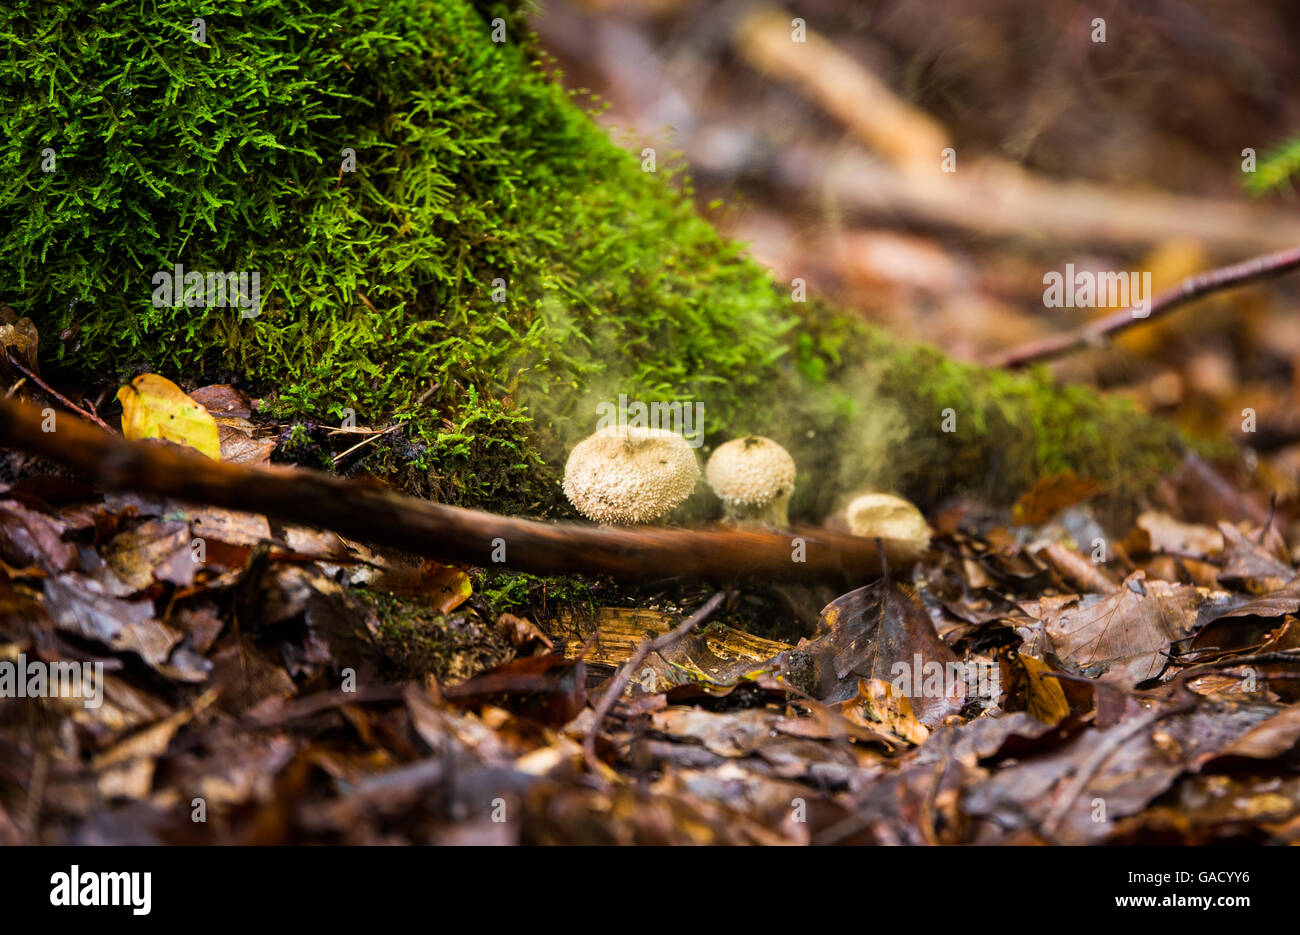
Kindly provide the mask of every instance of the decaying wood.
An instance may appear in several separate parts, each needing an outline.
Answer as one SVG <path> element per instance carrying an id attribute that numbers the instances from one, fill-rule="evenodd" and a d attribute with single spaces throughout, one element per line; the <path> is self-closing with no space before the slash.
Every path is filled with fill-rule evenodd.
<path id="1" fill-rule="evenodd" d="M 594 709 L 592 725 L 584 739 L 584 758 L 597 774 L 602 775 L 595 753 L 595 744 L 603 721 L 615 703 L 622 695 L 632 675 L 651 652 L 666 649 L 691 631 L 710 616 L 725 601 L 726 593 L 719 591 L 688 617 L 667 633 L 643 639 L 633 654 L 614 675 Z"/>
<path id="2" fill-rule="evenodd" d="M 590 665 L 619 666 L 631 658 L 643 640 L 669 632 L 677 624 L 673 617 L 658 611 L 635 608 L 602 607 L 597 609 L 593 619 L 587 620 L 567 609 L 547 627 L 559 635 L 572 634 L 573 638 L 566 640 L 563 652 L 568 659 L 582 657 Z M 715 624 L 696 634 L 694 644 L 686 649 L 686 663 L 712 679 L 724 677 L 724 671 L 736 662 L 763 662 L 794 648 L 790 644 L 766 639 L 725 625 Z"/>
<path id="3" fill-rule="evenodd" d="M 185 449 L 125 440 L 63 413 L 57 414 L 53 431 L 43 431 L 41 409 L 13 400 L 0 400 L 0 444 L 38 454 L 80 473 L 104 488 L 134 491 L 267 515 L 281 521 L 330 529 L 357 540 L 447 561 L 549 574 L 585 572 L 636 580 L 657 576 L 720 578 L 751 576 L 800 580 L 821 578 L 860 583 L 878 578 L 881 564 L 875 541 L 805 527 L 785 533 L 744 529 L 600 528 L 574 524 L 548 524 L 433 503 L 309 470 L 256 468 L 214 461 Z M 883 539 L 884 552 L 891 566 L 909 566 L 919 557 L 915 544 Z"/>

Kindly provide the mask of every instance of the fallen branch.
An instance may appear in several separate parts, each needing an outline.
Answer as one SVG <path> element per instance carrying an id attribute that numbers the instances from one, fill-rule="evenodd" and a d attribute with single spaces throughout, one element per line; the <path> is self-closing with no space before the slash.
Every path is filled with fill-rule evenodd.
<path id="1" fill-rule="evenodd" d="M 775 144 L 774 183 L 803 193 L 819 186 L 822 200 L 856 215 L 973 232 L 982 235 L 1138 248 L 1180 237 L 1194 236 L 1211 251 L 1240 256 L 1272 250 L 1300 240 L 1300 223 L 1292 212 L 1229 198 L 1199 198 L 1133 186 L 1084 181 L 1062 181 L 996 157 L 977 158 L 963 150 L 956 171 L 943 171 L 941 161 L 952 142 L 948 130 L 938 120 L 899 95 L 865 63 L 808 27 L 802 42 L 791 42 L 792 16 L 786 10 L 759 5 L 736 17 L 732 43 L 739 58 L 763 75 L 794 88 L 849 131 L 877 159 L 850 148 L 827 149 Z M 710 165 L 702 136 L 683 130 L 680 142 L 694 163 Z"/>
<path id="2" fill-rule="evenodd" d="M 330 529 L 357 540 L 446 561 L 548 574 L 586 572 L 636 580 L 657 576 L 720 578 L 746 576 L 805 580 L 819 578 L 865 582 L 876 578 L 881 560 L 874 541 L 809 528 L 785 532 L 739 529 L 604 528 L 573 524 L 548 524 L 433 503 L 309 470 L 259 468 L 214 461 L 185 449 L 125 440 L 72 417 L 58 416 L 54 432 L 43 431 L 41 410 L 14 400 L 0 400 L 0 445 L 36 453 L 84 475 L 103 488 L 140 492 L 267 515 L 281 521 Z M 908 565 L 918 557 L 917 547 L 904 541 L 884 540 L 890 564 Z"/>
<path id="3" fill-rule="evenodd" d="M 795 144 L 782 149 L 755 172 L 764 172 L 769 185 L 803 199 L 811 206 L 831 204 L 851 221 L 968 233 L 975 236 L 1019 240 L 1035 245 L 1060 244 L 1086 245 L 1109 250 L 1144 251 L 1173 238 L 1195 238 L 1209 253 L 1230 258 L 1278 250 L 1300 241 L 1300 220 L 1291 212 L 1228 197 L 1192 197 L 1126 186 L 1084 181 L 1054 181 L 994 158 L 966 158 L 956 173 L 942 174 L 936 156 L 932 175 L 901 171 L 851 145 L 829 146 Z M 687 156 L 696 156 L 699 150 L 686 145 Z"/>
<path id="4" fill-rule="evenodd" d="M 1011 368 L 1060 356 L 1080 347 L 1097 344 L 1111 335 L 1143 323 L 1153 321 L 1168 314 L 1178 307 L 1200 297 L 1253 282 L 1276 277 L 1300 268 L 1300 248 L 1293 248 L 1195 275 L 1151 298 L 1148 315 L 1136 316 L 1132 308 L 1115 312 L 1075 330 L 1033 341 L 996 355 L 985 361 L 986 365 Z"/>
<path id="5" fill-rule="evenodd" d="M 759 72 L 793 85 L 828 114 L 848 128 L 862 143 L 905 172 L 938 166 L 944 149 L 951 144 L 947 131 L 937 120 L 896 95 L 888 85 L 862 63 L 813 30 L 806 30 L 803 42 L 791 42 L 791 14 L 775 7 L 750 7 L 735 25 L 734 46 L 740 57 Z"/>

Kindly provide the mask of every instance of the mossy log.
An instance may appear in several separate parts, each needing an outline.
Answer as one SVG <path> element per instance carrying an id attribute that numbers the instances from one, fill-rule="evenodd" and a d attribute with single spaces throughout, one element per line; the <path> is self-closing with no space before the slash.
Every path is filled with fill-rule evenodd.
<path id="1" fill-rule="evenodd" d="M 899 489 L 923 504 L 964 488 L 1006 500 L 1044 473 L 1070 468 L 1110 486 L 1139 486 L 1168 461 L 1177 439 L 1169 427 L 1082 389 L 1057 389 L 1045 374 L 1012 375 L 956 363 L 931 348 L 904 345 L 817 302 L 801 302 L 695 212 L 688 184 L 660 158 L 655 172 L 609 139 L 580 101 L 559 87 L 516 5 L 455 0 L 256 0 L 210 8 L 184 0 L 107 4 L 85 0 L 12 0 L 0 9 L 0 152 L 7 168 L 0 198 L 0 300 L 38 323 L 43 364 L 64 378 L 118 380 L 148 369 L 189 384 L 232 379 L 261 394 L 273 415 L 309 421 L 407 422 L 408 428 L 371 445 L 365 468 L 402 472 L 409 487 L 445 502 L 542 516 L 567 512 L 556 481 L 568 446 L 594 429 L 598 403 L 620 398 L 702 403 L 706 446 L 750 431 L 773 436 L 793 453 L 801 470 L 791 517 L 818 522 L 841 494 L 866 485 Z M 258 307 L 186 291 L 192 282 L 169 282 L 178 265 L 192 273 L 258 274 Z"/>

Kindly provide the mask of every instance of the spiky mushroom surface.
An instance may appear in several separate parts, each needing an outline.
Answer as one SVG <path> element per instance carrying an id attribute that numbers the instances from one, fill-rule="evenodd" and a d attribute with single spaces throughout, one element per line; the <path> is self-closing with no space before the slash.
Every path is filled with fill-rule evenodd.
<path id="1" fill-rule="evenodd" d="M 706 466 L 706 478 L 713 491 L 722 499 L 728 519 L 784 527 L 788 525 L 788 505 L 797 474 L 795 462 L 785 448 L 775 441 L 763 436 L 751 435 L 725 442 L 714 451 Z"/>
<path id="2" fill-rule="evenodd" d="M 566 465 L 563 489 L 570 502 L 585 517 L 606 525 L 630 525 L 653 522 L 668 514 L 691 494 L 700 474 L 694 451 L 682 436 L 666 430 L 620 426 L 609 426 L 584 439 L 571 452 Z"/>

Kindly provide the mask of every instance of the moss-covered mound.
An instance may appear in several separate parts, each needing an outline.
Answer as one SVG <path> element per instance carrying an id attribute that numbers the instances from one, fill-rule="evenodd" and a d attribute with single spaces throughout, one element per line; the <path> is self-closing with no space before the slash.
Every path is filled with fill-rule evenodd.
<path id="1" fill-rule="evenodd" d="M 749 431 L 769 433 L 792 448 L 806 477 L 793 512 L 813 517 L 846 487 L 867 482 L 899 485 L 924 501 L 971 478 L 1009 494 L 1042 471 L 1070 467 L 1110 482 L 1138 477 L 1168 452 L 1172 435 L 1121 406 L 1080 392 L 1056 393 L 1043 378 L 984 374 L 801 303 L 714 231 L 670 181 L 616 146 L 545 72 L 520 12 L 512 5 L 445 0 L 227 0 L 8 0 L 0 10 L 0 299 L 38 322 L 45 363 L 82 377 L 119 377 L 148 368 L 187 383 L 234 378 L 265 394 L 278 414 L 337 422 L 350 408 L 362 424 L 409 419 L 408 442 L 374 446 L 371 467 L 404 466 L 426 491 L 445 500 L 540 513 L 563 508 L 555 481 L 565 445 L 595 428 L 597 402 L 618 398 L 703 402 L 709 441 Z M 160 298 L 158 277 L 179 265 L 189 272 L 258 273 L 261 303 L 257 316 L 176 290 Z"/>

